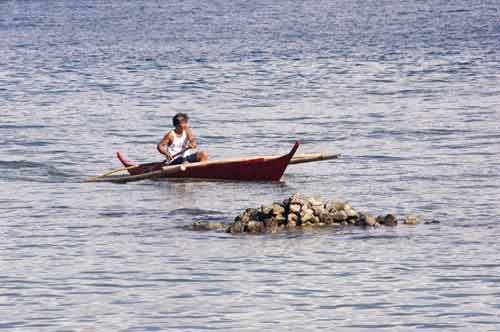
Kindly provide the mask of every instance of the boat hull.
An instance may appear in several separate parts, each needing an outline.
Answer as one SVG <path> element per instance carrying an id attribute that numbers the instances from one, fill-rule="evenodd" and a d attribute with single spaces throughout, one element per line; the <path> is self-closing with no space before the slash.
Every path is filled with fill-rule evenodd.
<path id="1" fill-rule="evenodd" d="M 162 162 L 138 165 L 128 162 L 118 151 L 117 155 L 124 166 L 129 168 L 128 171 L 132 176 L 147 176 L 150 172 L 154 178 L 186 178 L 209 179 L 231 180 L 242 181 L 279 181 L 286 169 L 289 163 L 299 146 L 297 141 L 291 151 L 286 155 L 270 157 L 260 157 L 219 160 L 191 163 L 181 165 L 169 166 Z"/>

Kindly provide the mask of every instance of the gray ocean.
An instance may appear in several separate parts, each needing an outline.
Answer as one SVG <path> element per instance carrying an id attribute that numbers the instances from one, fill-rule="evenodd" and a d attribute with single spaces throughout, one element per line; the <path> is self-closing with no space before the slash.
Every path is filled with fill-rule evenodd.
<path id="1" fill-rule="evenodd" d="M 0 1 L 0 331 L 500 331 L 500 47 L 500 2 L 496 0 L 350 1 L 346 0 L 80 1 L 5 1 Z M 114 155 L 118 149 L 135 162 L 157 161 L 156 144 L 171 127 L 171 117 L 178 112 L 187 112 L 201 148 L 208 151 L 212 159 L 286 153 L 297 138 L 302 144 L 299 153 L 342 153 L 344 159 L 290 166 L 279 183 L 252 183 L 205 181 L 146 181 L 127 184 L 81 183 L 87 177 L 121 166 Z M 182 227 L 196 221 L 230 221 L 243 209 L 286 198 L 295 192 L 349 201 L 353 207 L 373 213 L 415 214 L 425 221 L 437 220 L 441 223 L 389 228 L 329 230 L 261 235 L 233 235 L 218 231 L 192 232 Z"/>

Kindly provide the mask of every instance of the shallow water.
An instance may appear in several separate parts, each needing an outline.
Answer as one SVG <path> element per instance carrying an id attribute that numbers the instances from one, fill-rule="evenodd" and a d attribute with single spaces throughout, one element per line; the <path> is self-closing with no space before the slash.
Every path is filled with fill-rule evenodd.
<path id="1" fill-rule="evenodd" d="M 110 331 L 283 330 L 500 331 L 500 266 L 498 237 L 500 216 L 500 133 L 500 6 L 497 1 L 353 1 L 219 1 L 204 5 L 194 1 L 81 3 L 69 1 L 5 1 L 0 4 L 0 186 L 0 329 L 12 331 Z M 302 153 L 321 151 L 344 154 L 343 160 L 291 166 L 280 183 L 191 182 L 181 181 L 144 182 L 121 185 L 80 183 L 85 177 L 119 167 L 113 152 L 118 149 L 137 162 L 158 160 L 155 145 L 170 125 L 170 117 L 178 111 L 187 111 L 201 146 L 214 158 L 286 152 L 299 137 Z M 219 232 L 189 232 L 181 227 L 197 220 L 230 220 L 243 209 L 287 197 L 297 191 L 326 198 L 348 199 L 355 208 L 377 213 L 416 214 L 426 221 L 439 220 L 439 224 L 365 230 L 322 231 L 260 236 L 234 236 Z"/>

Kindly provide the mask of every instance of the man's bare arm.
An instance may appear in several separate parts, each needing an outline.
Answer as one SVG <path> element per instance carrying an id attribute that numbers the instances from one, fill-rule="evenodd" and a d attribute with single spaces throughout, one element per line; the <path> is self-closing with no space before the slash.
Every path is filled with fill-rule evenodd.
<path id="1" fill-rule="evenodd" d="M 172 156 L 167 152 L 166 147 L 167 146 L 171 143 L 171 134 L 169 131 L 158 144 L 157 146 L 157 150 L 166 157 L 166 158 L 169 162 L 171 160 L 173 156 Z"/>
<path id="2" fill-rule="evenodd" d="M 193 148 L 193 149 L 197 147 L 197 143 L 195 138 L 190 128 L 189 127 L 186 131 L 187 135 L 187 138 L 189 142 L 187 148 Z"/>

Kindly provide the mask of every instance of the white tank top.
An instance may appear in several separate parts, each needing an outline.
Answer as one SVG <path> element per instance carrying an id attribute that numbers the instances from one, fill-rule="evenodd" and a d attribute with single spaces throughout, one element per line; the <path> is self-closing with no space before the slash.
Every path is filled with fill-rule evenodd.
<path id="1" fill-rule="evenodd" d="M 175 131 L 171 131 L 173 135 L 173 139 L 171 143 L 167 148 L 167 151 L 172 157 L 182 151 L 187 144 L 188 141 L 186 131 L 184 130 L 181 136 L 182 137 L 178 137 Z"/>

